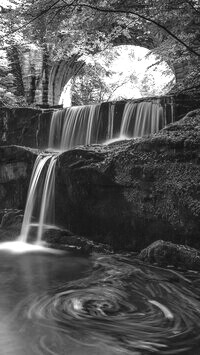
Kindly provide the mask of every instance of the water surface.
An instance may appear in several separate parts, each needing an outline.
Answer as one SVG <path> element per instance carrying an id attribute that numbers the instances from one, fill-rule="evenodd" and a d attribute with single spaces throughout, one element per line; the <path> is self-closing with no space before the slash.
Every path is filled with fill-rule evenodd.
<path id="1" fill-rule="evenodd" d="M 68 254 L 56 255 L 39 252 L 35 253 L 13 254 L 5 251 L 0 251 L 0 355 L 31 355 L 35 354 L 84 355 L 174 354 L 195 355 L 199 353 L 200 345 L 200 278 L 198 273 L 192 272 L 180 272 L 147 266 L 130 257 L 95 255 L 89 258 L 76 256 Z"/>

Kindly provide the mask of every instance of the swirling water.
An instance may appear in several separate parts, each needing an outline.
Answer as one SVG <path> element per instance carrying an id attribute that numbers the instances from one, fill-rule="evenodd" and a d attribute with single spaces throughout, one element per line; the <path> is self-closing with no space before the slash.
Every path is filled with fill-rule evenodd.
<path id="1" fill-rule="evenodd" d="M 0 355 L 31 355 L 35 354 L 46 355 L 112 355 L 116 354 L 125 355 L 170 354 L 195 355 L 199 354 L 200 344 L 200 273 L 189 271 L 185 272 L 144 265 L 133 257 L 94 255 L 90 258 L 74 256 L 70 254 L 60 255 L 51 255 L 39 253 L 13 254 L 0 251 Z"/>

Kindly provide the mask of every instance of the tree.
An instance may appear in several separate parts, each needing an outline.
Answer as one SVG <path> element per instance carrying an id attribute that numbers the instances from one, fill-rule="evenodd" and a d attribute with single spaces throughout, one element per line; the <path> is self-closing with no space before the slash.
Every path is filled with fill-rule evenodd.
<path id="1" fill-rule="evenodd" d="M 166 60 L 171 67 L 182 64 L 184 69 L 187 62 L 186 76 L 196 75 L 199 69 L 200 48 L 199 29 L 199 21 L 200 5 L 198 0 L 168 0 L 164 1 L 156 0 L 135 1 L 125 0 L 99 0 L 97 4 L 90 0 L 85 1 L 81 0 L 22 0 L 14 1 L 16 7 L 4 15 L 4 35 L 0 37 L 6 44 L 11 37 L 18 36 L 22 42 L 27 44 L 34 43 L 42 48 L 44 55 L 44 67 L 45 75 L 44 86 L 48 86 L 49 67 L 53 61 L 67 60 L 72 56 L 79 56 L 96 53 L 116 44 L 125 43 L 140 44 L 144 43 L 149 48 Z"/>
<path id="2" fill-rule="evenodd" d="M 10 33 L 25 29 L 24 35 L 27 35 L 38 42 L 45 41 L 52 44 L 56 38 L 57 45 L 63 43 L 65 51 L 71 54 L 71 50 L 80 52 L 93 49 L 113 41 L 121 35 L 129 38 L 132 29 L 142 29 L 143 36 L 151 30 L 153 34 L 157 32 L 157 37 L 171 38 L 192 53 L 200 58 L 200 53 L 196 50 L 192 40 L 188 38 L 187 31 L 189 24 L 198 20 L 199 10 L 200 4 L 195 0 L 191 1 L 181 0 L 168 0 L 164 2 L 159 0 L 134 1 L 124 0 L 102 0 L 98 1 L 98 6 L 91 0 L 84 2 L 80 0 L 68 1 L 70 0 L 34 0 L 36 1 L 25 0 L 19 5 L 15 11 L 16 15 L 22 19 L 23 25 L 9 32 Z M 27 28 L 33 29 L 36 31 L 28 31 Z M 192 39 L 196 38 L 195 34 Z"/>

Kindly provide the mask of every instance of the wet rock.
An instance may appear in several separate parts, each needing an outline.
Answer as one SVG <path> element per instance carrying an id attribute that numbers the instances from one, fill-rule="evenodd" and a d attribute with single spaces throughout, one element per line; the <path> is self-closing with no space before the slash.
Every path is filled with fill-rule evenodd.
<path id="1" fill-rule="evenodd" d="M 0 145 L 17 145 L 30 147 L 35 148 L 42 148 L 47 147 L 48 143 L 48 134 L 50 126 L 50 122 L 53 110 L 43 110 L 24 107 L 19 108 L 17 107 L 12 108 L 8 107 L 0 107 Z"/>
<path id="2" fill-rule="evenodd" d="M 17 239 L 20 234 L 23 218 L 23 212 L 22 210 L 14 209 L 9 209 L 5 208 L 7 209 L 0 210 L 0 241 L 2 242 L 9 241 L 13 241 Z"/>
<path id="3" fill-rule="evenodd" d="M 21 226 L 23 219 L 23 211 L 21 210 L 4 210 L 4 214 L 3 214 L 1 219 L 1 223 L 0 227 L 3 228 L 7 228 L 12 226 L 17 227 L 19 225 Z"/>
<path id="4" fill-rule="evenodd" d="M 43 242 L 45 242 L 51 247 L 60 249 L 73 251 L 73 250 L 77 253 L 88 255 L 94 252 L 99 253 L 109 254 L 113 252 L 109 245 L 107 245 L 100 243 L 95 243 L 92 241 L 80 236 L 73 235 L 69 230 L 55 229 L 48 229 L 44 234 L 43 238 Z"/>
<path id="5" fill-rule="evenodd" d="M 24 210 L 25 205 L 26 201 L 28 188 L 33 167 L 38 151 L 27 148 L 15 146 L 2 146 L 0 149 L 0 209 L 17 209 Z"/>
<path id="6" fill-rule="evenodd" d="M 138 256 L 139 259 L 145 262 L 151 263 L 151 264 L 155 263 L 161 266 L 166 266 L 171 265 L 176 267 L 180 267 L 188 269 L 200 270 L 200 251 L 196 249 L 187 246 L 175 244 L 170 242 L 167 242 L 162 240 L 158 240 L 150 245 L 146 248 L 142 250 Z"/>

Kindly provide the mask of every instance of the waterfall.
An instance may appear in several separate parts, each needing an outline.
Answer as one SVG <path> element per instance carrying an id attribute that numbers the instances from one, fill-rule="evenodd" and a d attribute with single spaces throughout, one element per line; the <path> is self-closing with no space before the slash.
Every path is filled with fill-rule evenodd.
<path id="1" fill-rule="evenodd" d="M 40 243 L 44 229 L 45 228 L 51 228 L 54 221 L 54 208 L 55 176 L 55 168 L 56 164 L 57 154 L 48 154 L 40 153 L 35 162 L 30 182 L 27 200 L 25 208 L 24 216 L 19 240 L 26 243 L 30 236 L 31 228 L 33 227 L 37 228 L 36 243 Z M 34 222 L 32 218 L 37 217 L 38 222 Z"/>
<path id="2" fill-rule="evenodd" d="M 67 108 L 67 109 L 53 113 L 50 129 L 49 142 L 49 148 L 64 150 L 72 148 L 78 145 L 86 145 L 96 143 L 98 142 L 99 116 L 100 104 L 98 105 L 91 105 L 76 107 Z"/>
<path id="3" fill-rule="evenodd" d="M 41 203 L 40 213 L 39 220 L 39 226 L 37 236 L 37 244 L 41 241 L 45 223 L 49 226 L 50 225 L 51 227 L 50 223 L 54 222 L 55 206 L 54 207 L 55 199 L 55 170 L 57 158 L 57 155 L 52 155 L 54 156 L 51 156 L 45 179 Z"/>
<path id="4" fill-rule="evenodd" d="M 108 142 L 115 140 L 135 138 L 158 132 L 162 128 L 166 125 L 165 105 L 164 107 L 160 99 L 156 99 L 146 102 L 127 102 L 124 107 L 123 115 L 119 118 L 120 122 L 119 128 L 115 131 L 115 105 L 111 103 L 108 103 L 108 108 L 107 117 L 101 114 L 101 104 L 67 108 L 53 113 L 50 129 L 49 140 L 49 148 L 54 149 L 62 150 L 70 149 L 78 145 L 85 145 Z"/>
<path id="5" fill-rule="evenodd" d="M 67 108 L 53 113 L 51 121 L 48 148 L 53 152 L 49 153 L 41 153 L 36 159 L 31 178 L 20 237 L 20 241 L 27 242 L 30 236 L 32 227 L 37 228 L 36 244 L 41 242 L 43 233 L 45 229 L 54 227 L 55 181 L 55 171 L 57 158 L 62 151 L 70 149 L 78 145 L 86 145 L 98 143 L 109 142 L 113 140 L 127 139 L 146 135 L 157 132 L 166 125 L 166 105 L 161 104 L 161 99 L 156 99 L 146 102 L 129 102 L 124 105 L 123 114 L 117 118 L 117 110 L 115 104 L 111 103 L 107 103 L 107 111 L 105 111 L 105 105 L 101 104 Z"/>
<path id="6" fill-rule="evenodd" d="M 125 136 L 131 138 L 138 137 L 142 137 L 146 135 L 152 134 L 157 132 L 166 125 L 163 107 L 160 103 L 160 100 L 156 100 L 152 102 L 142 102 L 136 103 L 128 102 L 125 106 L 123 115 L 122 120 L 120 132 L 120 136 Z"/>

